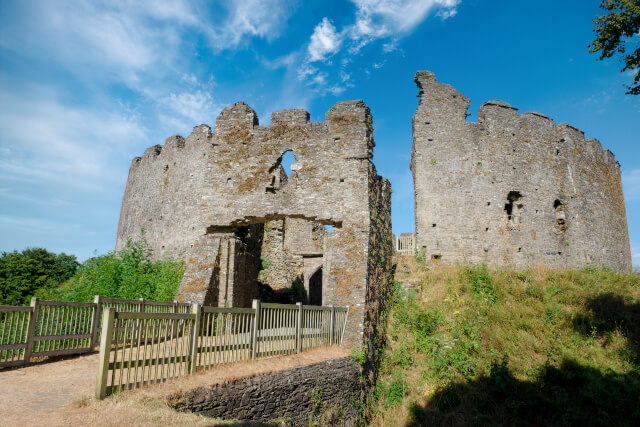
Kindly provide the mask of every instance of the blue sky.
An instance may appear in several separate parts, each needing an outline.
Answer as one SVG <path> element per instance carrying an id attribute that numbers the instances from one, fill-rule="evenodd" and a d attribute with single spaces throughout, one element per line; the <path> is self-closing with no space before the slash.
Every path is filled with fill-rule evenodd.
<path id="1" fill-rule="evenodd" d="M 440 81 L 453 85 L 471 99 L 470 118 L 475 121 L 477 108 L 488 99 L 502 99 L 524 112 L 534 110 L 582 129 L 612 151 L 621 164 L 634 262 L 640 266 L 640 97 L 623 94 L 632 76 L 620 73 L 621 64 L 615 59 L 602 62 L 586 50 L 593 36 L 592 20 L 599 12 L 599 0 L 532 1 L 508 0 L 369 0 L 333 1 L 258 0 L 235 1 L 161 0 L 141 2 L 131 0 L 99 1 L 0 0 L 0 251 L 38 247 L 75 254 L 81 259 L 113 250 L 120 207 L 131 159 L 172 134 L 188 135 L 193 126 L 203 123 L 211 125 L 222 108 L 241 99 L 256 109 L 262 124 L 269 124 L 271 112 L 287 108 L 306 108 L 317 122 L 336 101 L 363 98 L 373 112 L 376 145 L 374 159 L 379 173 L 392 180 L 394 233 L 413 231 L 413 191 L 409 164 L 411 149 L 411 118 L 417 105 L 417 89 L 412 79 L 417 69 L 433 70 Z"/>

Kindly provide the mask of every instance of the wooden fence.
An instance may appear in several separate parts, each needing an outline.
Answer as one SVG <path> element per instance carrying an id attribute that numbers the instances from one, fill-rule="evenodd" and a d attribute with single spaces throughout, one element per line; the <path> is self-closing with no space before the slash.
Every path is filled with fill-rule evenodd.
<path id="1" fill-rule="evenodd" d="M 348 307 L 327 307 L 275 304 L 263 304 L 255 299 L 252 308 L 231 308 L 203 307 L 194 303 L 190 314 L 162 313 L 120 312 L 110 307 L 103 311 L 102 322 L 105 332 L 101 337 L 98 375 L 96 385 L 96 397 L 102 399 L 116 391 L 140 387 L 145 384 L 160 382 L 175 377 L 193 373 L 198 369 L 206 369 L 218 364 L 299 352 L 305 349 L 328 344 L 341 344 L 348 315 Z"/>
<path id="2" fill-rule="evenodd" d="M 0 368 L 27 365 L 32 357 L 55 356 L 87 353 L 94 351 L 99 342 L 101 313 L 106 308 L 114 308 L 121 311 L 189 313 L 191 305 L 187 303 L 169 303 L 138 300 L 109 299 L 96 296 L 93 303 L 83 303 L 48 301 L 41 301 L 37 298 L 32 298 L 30 307 L 0 306 Z"/>
<path id="3" fill-rule="evenodd" d="M 398 255 L 404 255 L 413 256 L 416 251 L 416 241 L 414 233 L 403 233 L 400 235 L 395 237 L 395 250 Z"/>

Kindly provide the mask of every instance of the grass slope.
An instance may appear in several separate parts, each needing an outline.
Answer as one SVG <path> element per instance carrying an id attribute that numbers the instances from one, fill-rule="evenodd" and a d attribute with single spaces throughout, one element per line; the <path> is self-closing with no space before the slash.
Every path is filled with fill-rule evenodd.
<path id="1" fill-rule="evenodd" d="M 398 258 L 394 303 L 389 314 L 386 346 L 383 350 L 383 361 L 371 409 L 374 425 L 640 425 L 640 275 L 592 268 L 574 271 L 539 268 L 518 272 L 506 269 L 496 270 L 480 267 L 425 265 L 412 258 Z M 418 292 L 406 290 L 400 282 L 419 282 Z"/>

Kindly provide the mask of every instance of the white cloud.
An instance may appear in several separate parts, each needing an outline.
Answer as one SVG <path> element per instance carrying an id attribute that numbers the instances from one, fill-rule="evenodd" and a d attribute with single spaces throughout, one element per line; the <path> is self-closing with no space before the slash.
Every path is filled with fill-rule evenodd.
<path id="1" fill-rule="evenodd" d="M 76 187 L 99 189 L 107 182 L 114 182 L 112 159 L 129 156 L 132 143 L 146 144 L 146 130 L 138 121 L 135 116 L 124 116 L 120 113 L 105 111 L 97 111 L 67 106 L 53 99 L 41 98 L 15 94 L 4 90 L 0 94 L 4 102 L 0 106 L 0 126 L 3 130 L 3 136 L 0 142 L 4 151 L 2 180 L 17 179 L 23 182 L 53 181 Z"/>
<path id="2" fill-rule="evenodd" d="M 435 14 L 443 20 L 454 17 L 457 13 L 457 9 L 454 7 L 455 8 L 443 9 L 439 10 L 437 14 Z"/>
<path id="3" fill-rule="evenodd" d="M 162 76 L 175 70 L 184 54 L 184 48 L 194 37 L 203 36 L 215 52 L 237 48 L 245 38 L 259 37 L 271 40 L 279 35 L 289 17 L 295 9 L 296 0 L 247 0 L 235 2 L 219 1 L 224 12 L 212 17 L 203 12 L 211 6 L 202 0 L 155 0 L 143 2 L 132 0 L 110 0 L 100 1 L 72 0 L 64 2 L 54 2 L 47 0 L 34 0 L 12 5 L 11 18 L 4 20 L 0 26 L 0 47 L 22 54 L 26 52 L 39 55 L 43 59 L 61 64 L 68 70 L 82 76 L 90 75 L 96 79 L 96 70 L 110 78 L 114 77 L 135 88 L 151 75 Z"/>
<path id="4" fill-rule="evenodd" d="M 37 0 L 17 7 L 12 20 L 0 28 L 0 44 L 6 49 L 40 55 L 45 59 L 68 66 L 70 71 L 81 74 L 88 68 L 114 74 L 132 83 L 138 81 L 138 72 L 154 70 L 157 65 L 171 63 L 180 44 L 180 30 L 186 26 L 199 25 L 199 19 L 189 2 L 181 0 L 156 0 L 151 4 L 129 0 L 119 1 L 90 2 L 80 0 L 63 2 Z"/>
<path id="5" fill-rule="evenodd" d="M 628 172 L 623 171 L 622 175 L 623 187 L 625 199 L 627 203 L 631 201 L 640 200 L 640 169 L 634 169 Z"/>
<path id="6" fill-rule="evenodd" d="M 356 46 L 362 46 L 375 39 L 387 37 L 401 37 L 411 32 L 426 19 L 430 12 L 436 8 L 440 8 L 438 15 L 445 19 L 456 14 L 456 8 L 461 0 L 351 0 L 357 7 L 355 24 L 350 29 L 350 36 L 359 42 Z"/>
<path id="7" fill-rule="evenodd" d="M 216 104 L 209 93 L 199 89 L 193 92 L 172 93 L 162 100 L 162 104 L 172 112 L 186 119 L 191 126 L 203 123 L 212 124 L 223 107 Z"/>
<path id="8" fill-rule="evenodd" d="M 320 24 L 316 26 L 310 40 L 308 48 L 309 56 L 309 61 L 313 62 L 325 59 L 339 50 L 341 45 L 341 35 L 338 34 L 334 25 L 325 17 Z"/>
<path id="9" fill-rule="evenodd" d="M 269 70 L 274 70 L 280 68 L 287 68 L 295 63 L 299 56 L 299 52 L 293 52 L 286 55 L 270 60 L 266 58 L 261 59 L 262 64 Z"/>
<path id="10" fill-rule="evenodd" d="M 219 27 L 212 27 L 209 32 L 215 51 L 238 46 L 245 36 L 257 36 L 271 40 L 278 36 L 285 27 L 285 23 L 296 8 L 297 1 L 285 0 L 244 0 L 242 1 L 228 1 L 223 3 L 227 9 L 228 16 L 225 22 Z"/>
<path id="11" fill-rule="evenodd" d="M 444 20 L 455 16 L 461 0 L 351 0 L 356 9 L 353 23 L 345 26 L 338 31 L 331 21 L 326 16 L 314 29 L 307 47 L 307 57 L 298 68 L 298 78 L 302 81 L 307 81 L 321 89 L 335 93 L 342 92 L 331 85 L 325 72 L 316 67 L 310 67 L 311 63 L 324 63 L 332 66 L 332 57 L 339 54 L 342 49 L 346 49 L 346 53 L 338 62 L 341 68 L 339 72 L 340 76 L 349 75 L 344 70 L 351 62 L 348 55 L 358 54 L 363 47 L 377 40 L 385 40 L 382 49 L 385 54 L 397 49 L 399 39 L 414 31 L 433 11 L 437 10 L 437 16 Z M 384 61 L 379 61 L 374 64 L 374 68 L 379 68 L 384 65 Z M 368 69 L 363 71 L 368 74 Z"/>

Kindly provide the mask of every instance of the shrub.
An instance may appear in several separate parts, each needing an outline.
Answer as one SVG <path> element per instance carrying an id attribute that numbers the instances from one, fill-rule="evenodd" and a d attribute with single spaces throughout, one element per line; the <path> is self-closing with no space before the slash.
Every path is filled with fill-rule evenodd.
<path id="1" fill-rule="evenodd" d="M 57 288 L 41 290 L 38 294 L 41 298 L 66 301 L 87 302 L 93 301 L 94 295 L 100 295 L 106 298 L 113 298 L 136 299 L 143 298 L 156 301 L 174 301 L 184 270 L 184 262 L 168 259 L 152 261 L 153 252 L 145 237 L 143 232 L 137 241 L 128 240 L 125 248 L 117 253 L 104 255 L 91 258 L 84 262 L 73 277 Z"/>

